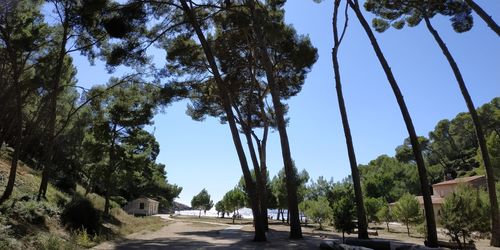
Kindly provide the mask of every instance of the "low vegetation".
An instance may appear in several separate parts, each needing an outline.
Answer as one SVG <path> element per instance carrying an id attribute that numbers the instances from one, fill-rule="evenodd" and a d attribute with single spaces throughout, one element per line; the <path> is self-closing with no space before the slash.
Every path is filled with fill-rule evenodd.
<path id="1" fill-rule="evenodd" d="M 84 188 L 78 186 L 76 192 L 71 194 L 60 191 L 51 184 L 48 187 L 47 200 L 37 201 L 34 195 L 25 195 L 35 193 L 40 180 L 39 173 L 22 164 L 18 170 L 18 179 L 12 197 L 0 206 L 0 249 L 72 249 L 93 247 L 100 242 L 144 230 L 156 230 L 165 225 L 164 221 L 157 217 L 134 217 L 127 214 L 113 201 L 109 217 L 103 216 L 104 198 L 91 192 L 86 197 Z M 9 167 L 4 159 L 0 158 L 0 193 L 5 185 L 5 177 Z"/>

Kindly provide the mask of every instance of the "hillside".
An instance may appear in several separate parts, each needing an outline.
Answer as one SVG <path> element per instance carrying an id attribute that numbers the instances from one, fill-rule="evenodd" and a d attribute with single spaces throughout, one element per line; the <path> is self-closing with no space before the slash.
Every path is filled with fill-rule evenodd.
<path id="1" fill-rule="evenodd" d="M 171 209 L 175 211 L 186 210 L 191 210 L 192 208 L 190 206 L 180 203 L 174 201 L 173 204 L 173 208 Z"/>
<path id="2" fill-rule="evenodd" d="M 40 180 L 39 173 L 20 162 L 18 170 L 15 188 L 13 196 L 0 206 L 0 249 L 68 249 L 89 248 L 104 240 L 108 240 L 142 230 L 156 230 L 162 227 L 165 222 L 156 217 L 149 217 L 139 218 L 128 215 L 116 204 L 112 204 L 111 218 L 103 218 L 102 212 L 104 205 L 104 200 L 101 196 L 91 193 L 86 198 L 98 216 L 97 223 L 97 230 L 93 233 L 89 230 L 74 230 L 69 226 L 70 222 L 63 224 L 63 215 L 70 206 L 76 204 L 71 201 L 84 199 L 85 190 L 79 185 L 75 193 L 71 194 L 60 191 L 50 184 L 47 193 L 47 201 L 36 202 L 36 194 Z M 0 157 L 0 193 L 3 193 L 8 177 L 10 165 L 8 159 Z M 78 211 L 79 216 L 85 217 L 85 211 Z"/>

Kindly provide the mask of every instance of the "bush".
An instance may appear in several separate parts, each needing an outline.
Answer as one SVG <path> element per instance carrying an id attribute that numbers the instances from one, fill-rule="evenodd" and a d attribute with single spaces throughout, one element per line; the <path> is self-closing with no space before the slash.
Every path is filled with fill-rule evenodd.
<path id="1" fill-rule="evenodd" d="M 113 202 L 119 205 L 118 206 L 118 207 L 122 207 L 126 205 L 128 203 L 126 199 L 124 197 L 120 196 L 112 196 L 111 195 L 110 200 Z"/>
<path id="2" fill-rule="evenodd" d="M 399 199 L 395 206 L 394 210 L 394 214 L 398 220 L 404 223 L 407 229 L 408 236 L 410 236 L 410 225 L 418 224 L 423 220 L 423 216 L 420 210 L 418 201 L 415 196 L 408 193 L 406 193 Z"/>
<path id="3" fill-rule="evenodd" d="M 38 201 L 34 200 L 34 197 L 24 196 L 19 199 L 12 202 L 14 203 L 8 207 L 4 206 L 1 208 L 4 210 L 11 216 L 16 217 L 20 220 L 33 224 L 42 225 L 45 221 L 46 217 L 50 217 L 59 216 L 60 212 L 59 208 L 48 202 L 44 201 Z"/>
<path id="4" fill-rule="evenodd" d="M 386 223 L 387 231 L 390 232 L 389 224 L 393 219 L 393 215 L 391 210 L 389 206 L 389 204 L 383 204 L 377 213 L 377 218 L 378 218 Z"/>
<path id="5" fill-rule="evenodd" d="M 74 179 L 70 176 L 64 176 L 62 177 L 58 177 L 54 182 L 55 187 L 66 193 L 72 194 L 75 192 L 76 188 L 76 183 Z"/>
<path id="6" fill-rule="evenodd" d="M 43 250 L 66 250 L 75 249 L 76 247 L 75 245 L 70 242 L 68 242 L 61 238 L 56 235 L 52 234 L 48 233 L 50 234 L 40 234 L 36 235 L 35 239 L 33 244 L 36 249 Z"/>
<path id="7" fill-rule="evenodd" d="M 355 222 L 356 218 L 356 209 L 354 200 L 352 195 L 348 196 L 344 196 L 337 200 L 335 202 L 333 206 L 333 213 L 334 225 L 337 230 L 342 232 L 342 236 L 344 243 L 345 237 L 345 233 L 349 234 L 357 227 Z"/>
<path id="8" fill-rule="evenodd" d="M 0 249 L 20 249 L 21 247 L 20 243 L 12 236 L 12 233 L 9 226 L 7 224 L 7 218 L 5 218 L 0 212 Z"/>
<path id="9" fill-rule="evenodd" d="M 303 203 L 305 209 L 304 213 L 305 211 L 306 216 L 315 222 L 319 224 L 319 230 L 320 230 L 324 229 L 322 227 L 323 223 L 327 222 L 331 219 L 333 211 L 331 207 L 330 208 L 329 203 L 326 197 L 319 197 L 319 199 L 317 200 L 308 200 Z"/>
<path id="10" fill-rule="evenodd" d="M 452 240 L 458 243 L 459 247 L 463 244 L 467 244 L 471 239 L 471 232 L 476 231 L 482 233 L 489 231 L 490 227 L 488 203 L 487 200 L 481 197 L 480 191 L 469 186 L 462 186 L 457 191 L 445 198 L 445 201 L 441 210 L 441 223 Z"/>
<path id="11" fill-rule="evenodd" d="M 90 234 L 95 234 L 99 231 L 100 221 L 100 215 L 98 210 L 94 208 L 93 204 L 87 199 L 83 198 L 75 198 L 69 202 L 66 207 L 62 214 L 61 218 L 63 223 L 67 226 L 74 230 L 78 230 L 83 228 Z"/>
<path id="12" fill-rule="evenodd" d="M 382 208 L 380 207 L 384 206 L 384 201 L 380 198 L 366 197 L 364 201 L 366 215 L 368 222 L 380 222 L 380 220 L 385 218 L 380 218 L 377 213 Z"/>
<path id="13" fill-rule="evenodd" d="M 71 241 L 75 243 L 75 244 L 84 248 L 90 248 L 95 246 L 98 239 L 97 235 L 91 236 L 93 235 L 89 235 L 85 229 L 79 229 L 77 230 L 72 232 L 71 239 Z"/>

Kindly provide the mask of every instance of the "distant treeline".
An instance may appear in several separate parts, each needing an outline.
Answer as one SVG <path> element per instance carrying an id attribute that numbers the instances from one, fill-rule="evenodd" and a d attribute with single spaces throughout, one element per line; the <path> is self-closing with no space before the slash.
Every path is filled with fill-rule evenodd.
<path id="1" fill-rule="evenodd" d="M 429 132 L 428 137 L 420 136 L 419 139 L 427 169 L 430 184 L 460 177 L 485 174 L 472 122 L 469 114 L 465 112 L 459 114 L 451 120 L 445 119 L 438 122 L 433 131 Z M 367 164 L 359 166 L 363 189 L 365 196 L 374 198 L 383 197 L 389 202 L 393 202 L 399 199 L 404 193 L 409 192 L 415 195 L 421 195 L 419 179 L 409 139 L 405 139 L 403 145 L 397 146 L 395 157 L 390 157 L 386 155 L 381 155 Z M 483 128 L 487 142 L 492 164 L 496 175 L 500 174 L 500 98 L 498 97 L 477 109 Z"/>

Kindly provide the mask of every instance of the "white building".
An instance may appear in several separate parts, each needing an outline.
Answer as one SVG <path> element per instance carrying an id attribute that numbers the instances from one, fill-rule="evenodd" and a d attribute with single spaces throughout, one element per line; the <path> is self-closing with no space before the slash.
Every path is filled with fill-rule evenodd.
<path id="1" fill-rule="evenodd" d="M 159 202 L 150 198 L 142 197 L 131 201 L 125 205 L 123 209 L 129 214 L 138 215 L 150 216 L 151 215 L 158 214 Z"/>

